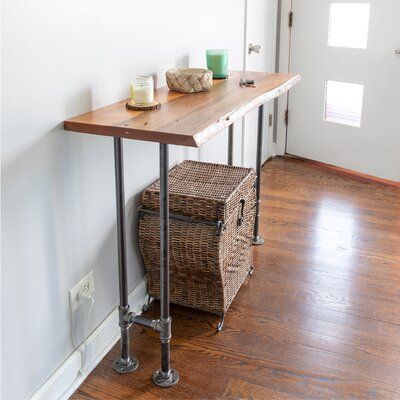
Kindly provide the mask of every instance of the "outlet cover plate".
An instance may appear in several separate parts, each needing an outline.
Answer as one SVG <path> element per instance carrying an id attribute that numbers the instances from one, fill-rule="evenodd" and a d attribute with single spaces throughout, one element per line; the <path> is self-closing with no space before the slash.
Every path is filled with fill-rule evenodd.
<path id="1" fill-rule="evenodd" d="M 74 311 L 77 309 L 80 304 L 80 302 L 78 299 L 78 292 L 82 293 L 86 295 L 93 295 L 95 287 L 94 286 L 93 271 L 90 271 L 82 280 L 71 289 L 69 291 L 69 297 L 71 310 Z"/>

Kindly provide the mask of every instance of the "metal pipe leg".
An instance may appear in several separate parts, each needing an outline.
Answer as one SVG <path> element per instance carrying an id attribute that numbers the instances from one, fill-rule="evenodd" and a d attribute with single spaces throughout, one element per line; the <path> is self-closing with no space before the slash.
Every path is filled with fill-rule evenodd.
<path id="1" fill-rule="evenodd" d="M 118 257 L 119 279 L 119 293 L 120 297 L 119 314 L 119 322 L 121 330 L 121 356 L 114 361 L 113 366 L 114 370 L 120 373 L 127 373 L 135 370 L 138 366 L 138 362 L 134 357 L 130 356 L 129 341 L 129 331 L 130 323 L 125 321 L 124 316 L 129 311 L 126 256 L 126 239 L 125 216 L 124 174 L 123 169 L 123 144 L 121 138 L 114 138 L 114 150 L 116 197 L 117 229 Z"/>
<path id="2" fill-rule="evenodd" d="M 169 387 L 174 385 L 179 381 L 179 376 L 178 372 L 170 367 L 170 351 L 171 329 L 171 322 L 169 304 L 169 193 L 168 189 L 169 167 L 168 144 L 160 144 L 160 310 L 160 328 L 161 350 L 161 369 L 157 369 L 153 375 L 153 380 L 156 385 L 163 387 Z"/>
<path id="3" fill-rule="evenodd" d="M 261 245 L 264 243 L 264 239 L 259 235 L 259 229 L 260 207 L 260 197 L 261 175 L 262 157 L 263 135 L 263 129 L 264 105 L 261 105 L 258 110 L 258 122 L 257 145 L 257 151 L 256 172 L 257 176 L 256 185 L 256 214 L 254 226 L 253 242 L 252 240 L 253 245 Z"/>
<path id="4" fill-rule="evenodd" d="M 233 165 L 233 140 L 234 126 L 232 123 L 229 127 L 228 136 L 228 165 Z"/>

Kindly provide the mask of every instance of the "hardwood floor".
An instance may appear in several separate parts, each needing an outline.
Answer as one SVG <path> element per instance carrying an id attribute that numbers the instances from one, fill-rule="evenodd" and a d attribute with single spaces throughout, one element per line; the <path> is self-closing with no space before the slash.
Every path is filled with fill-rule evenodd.
<path id="1" fill-rule="evenodd" d="M 246 280 L 227 314 L 223 331 L 217 335 L 215 328 L 218 318 L 210 314 L 172 306 L 173 329 L 172 352 L 172 366 L 180 372 L 180 384 L 170 389 L 159 389 L 152 384 L 150 376 L 160 363 L 158 334 L 136 326 L 132 329 L 131 346 L 140 363 L 139 369 L 131 374 L 119 375 L 113 371 L 111 363 L 118 352 L 117 344 L 73 396 L 73 400 L 102 399 L 253 399 L 400 399 L 400 189 L 379 184 L 362 182 L 300 160 L 277 158 L 265 165 L 262 180 L 262 217 L 261 232 L 266 240 L 264 246 L 254 247 L 254 275 Z M 154 302 L 147 315 L 157 317 L 158 304 Z"/>

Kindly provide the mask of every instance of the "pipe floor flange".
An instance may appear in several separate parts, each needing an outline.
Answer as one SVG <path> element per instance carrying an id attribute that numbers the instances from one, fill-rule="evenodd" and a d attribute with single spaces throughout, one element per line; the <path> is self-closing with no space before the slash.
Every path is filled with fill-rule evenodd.
<path id="1" fill-rule="evenodd" d="M 162 373 L 161 369 L 157 369 L 153 374 L 153 381 L 157 386 L 162 387 L 169 387 L 173 386 L 178 383 L 179 379 L 179 374 L 177 370 L 173 369 L 171 369 L 170 377 L 166 379 L 162 377 Z"/>
<path id="2" fill-rule="evenodd" d="M 137 359 L 131 356 L 128 363 L 124 362 L 122 362 L 121 358 L 117 358 L 117 359 L 113 361 L 113 368 L 117 373 L 121 374 L 125 374 L 133 371 L 137 369 L 139 365 L 139 363 Z"/>
<path id="3" fill-rule="evenodd" d="M 263 237 L 259 235 L 258 236 L 253 238 L 252 243 L 254 245 L 260 245 L 264 244 L 264 240 L 265 241 Z"/>

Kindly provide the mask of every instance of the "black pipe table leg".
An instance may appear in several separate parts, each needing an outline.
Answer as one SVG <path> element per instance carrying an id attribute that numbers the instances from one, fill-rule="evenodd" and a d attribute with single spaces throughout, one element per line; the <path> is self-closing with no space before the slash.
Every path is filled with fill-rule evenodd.
<path id="1" fill-rule="evenodd" d="M 233 164 L 233 140 L 234 126 L 232 123 L 229 127 L 228 136 L 228 165 L 232 166 Z"/>
<path id="2" fill-rule="evenodd" d="M 118 258 L 119 280 L 119 294 L 120 298 L 119 311 L 119 321 L 121 332 L 121 356 L 114 361 L 113 366 L 114 370 L 120 373 L 127 373 L 137 369 L 139 362 L 132 356 L 130 356 L 129 341 L 129 331 L 130 323 L 125 320 L 124 316 L 129 312 L 128 295 L 127 270 L 126 257 L 126 239 L 125 216 L 124 172 L 123 161 L 123 144 L 121 138 L 114 138 L 114 151 L 115 173 L 116 201 L 117 225 Z"/>
<path id="3" fill-rule="evenodd" d="M 175 369 L 171 369 L 170 360 L 171 321 L 169 303 L 169 190 L 168 186 L 169 176 L 169 162 L 168 145 L 160 143 L 160 318 L 159 322 L 160 326 L 161 352 L 161 368 L 156 370 L 153 375 L 153 380 L 156 385 L 163 387 L 169 387 L 175 385 L 179 379 L 179 373 Z"/>
<path id="4" fill-rule="evenodd" d="M 256 172 L 257 176 L 256 185 L 256 213 L 254 226 L 253 241 L 252 240 L 253 245 L 261 245 L 265 242 L 261 235 L 260 237 L 259 230 L 260 206 L 260 198 L 261 176 L 262 157 L 263 135 L 263 127 L 264 109 L 264 105 L 261 105 L 258 110 L 258 123 L 257 146 L 257 151 Z"/>

